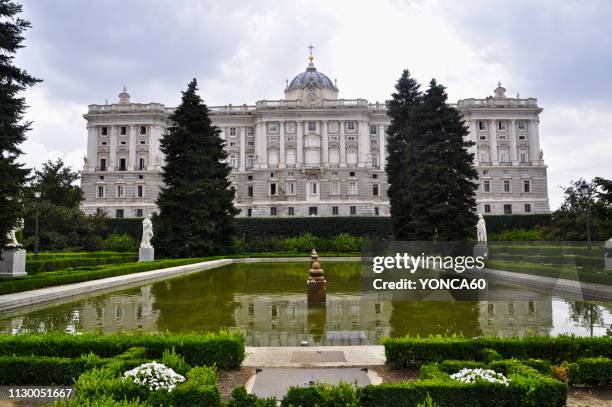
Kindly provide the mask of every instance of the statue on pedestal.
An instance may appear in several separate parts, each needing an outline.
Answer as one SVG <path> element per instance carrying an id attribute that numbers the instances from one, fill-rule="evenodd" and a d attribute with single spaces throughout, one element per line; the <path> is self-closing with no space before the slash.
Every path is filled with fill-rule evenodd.
<path id="1" fill-rule="evenodd" d="M 140 247 L 143 248 L 150 248 L 152 247 L 151 242 L 151 240 L 153 236 L 153 227 L 151 219 L 151 215 L 149 214 L 144 218 L 143 223 L 143 233 L 141 242 Z"/>
<path id="2" fill-rule="evenodd" d="M 7 238 L 8 242 L 6 245 L 7 247 L 16 249 L 22 247 L 22 246 L 17 240 L 16 235 L 18 231 L 23 230 L 23 223 L 24 223 L 23 219 L 22 219 L 17 222 L 17 223 L 7 234 Z"/>
<path id="3" fill-rule="evenodd" d="M 153 225 L 151 219 L 151 215 L 149 214 L 144 218 L 143 222 L 143 233 L 141 242 L 139 250 L 139 261 L 150 261 L 154 260 L 154 249 L 151 244 L 151 240 L 153 236 Z"/>
<path id="4" fill-rule="evenodd" d="M 477 233 L 477 239 L 478 243 L 483 243 L 486 245 L 487 241 L 487 237 L 486 224 L 484 218 L 482 214 L 478 214 L 479 219 L 476 225 Z"/>
<path id="5" fill-rule="evenodd" d="M 604 259 L 605 269 L 608 270 L 612 270 L 612 237 L 606 241 L 604 245 Z"/>
<path id="6" fill-rule="evenodd" d="M 22 218 L 7 234 L 6 237 L 8 241 L 5 247 L 6 250 L 2 250 L 2 254 L 0 258 L 0 278 L 11 278 L 28 275 L 25 270 L 26 260 L 26 252 L 23 248 L 23 245 L 19 243 L 16 236 L 18 232 L 23 229 L 24 222 Z"/>

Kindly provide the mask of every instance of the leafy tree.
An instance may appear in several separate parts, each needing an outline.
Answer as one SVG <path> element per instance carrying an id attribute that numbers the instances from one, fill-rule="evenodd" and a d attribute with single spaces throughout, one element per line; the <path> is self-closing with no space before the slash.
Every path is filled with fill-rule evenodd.
<path id="1" fill-rule="evenodd" d="M 161 214 L 154 221 L 155 228 L 154 245 L 160 255 L 170 257 L 195 257 L 222 253 L 232 251 L 234 232 L 233 219 L 237 212 L 233 205 L 234 191 L 230 186 L 229 176 L 231 169 L 226 162 L 227 156 L 219 131 L 211 122 L 207 107 L 197 93 L 197 83 L 195 79 L 190 82 L 186 91 L 182 93 L 182 102 L 170 118 L 172 125 L 161 139 L 161 151 L 165 154 L 166 162 L 162 176 L 164 184 L 156 201 Z"/>
<path id="2" fill-rule="evenodd" d="M 23 188 L 30 171 L 17 161 L 22 152 L 18 146 L 26 140 L 26 133 L 30 128 L 30 123 L 21 121 L 27 107 L 24 98 L 17 96 L 20 92 L 40 81 L 23 70 L 13 65 L 14 56 L 18 49 L 22 48 L 23 32 L 30 27 L 30 23 L 18 17 L 23 7 L 9 0 L 0 0 L 0 209 L 0 248 L 7 243 L 6 235 L 14 226 L 22 215 L 21 197 L 23 193 Z"/>
<path id="3" fill-rule="evenodd" d="M 73 183 L 79 179 L 79 173 L 64 164 L 60 157 L 54 162 L 50 160 L 43 164 L 42 170 L 36 170 L 34 180 L 31 186 L 31 191 L 41 191 L 41 200 L 60 206 L 71 208 L 78 207 L 83 199 L 83 192 L 80 187 Z"/>
<path id="4" fill-rule="evenodd" d="M 586 193 L 582 193 L 580 188 L 585 180 L 581 178 L 575 181 L 570 181 L 570 185 L 563 188 L 564 200 L 559 209 L 553 212 L 551 225 L 544 229 L 546 238 L 550 240 L 575 241 L 586 240 L 586 225 L 588 217 L 591 226 L 592 240 L 605 240 L 612 236 L 612 202 L 610 198 L 612 190 L 612 181 L 597 176 L 591 182 L 587 183 L 588 187 Z"/>
<path id="5" fill-rule="evenodd" d="M 466 140 L 468 131 L 460 114 L 454 107 L 448 106 L 445 87 L 432 80 L 426 92 L 420 94 L 417 82 L 409 76 L 408 71 L 404 71 L 398 83 L 389 108 L 392 123 L 388 130 L 390 151 L 386 169 L 390 185 L 391 214 L 395 237 L 404 240 L 464 240 L 473 235 L 477 219 L 475 195 L 477 174 L 473 164 L 474 155 L 467 150 L 473 143 Z"/>

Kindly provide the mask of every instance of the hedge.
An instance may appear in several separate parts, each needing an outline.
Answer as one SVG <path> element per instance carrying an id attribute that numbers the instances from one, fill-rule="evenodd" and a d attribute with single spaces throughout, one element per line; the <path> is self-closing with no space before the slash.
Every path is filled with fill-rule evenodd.
<path id="1" fill-rule="evenodd" d="M 29 273 L 34 273 L 57 270 L 76 267 L 94 266 L 106 264 L 134 262 L 138 260 L 138 255 L 135 253 L 116 253 L 103 256 L 91 256 L 84 254 L 77 256 L 56 257 L 56 258 L 49 257 L 34 259 L 36 258 L 28 258 L 26 262 L 26 271 Z"/>
<path id="2" fill-rule="evenodd" d="M 208 259 L 192 258 L 190 259 L 176 259 L 160 260 L 148 262 L 135 262 L 116 265 L 106 265 L 78 268 L 72 268 L 56 271 L 44 272 L 12 279 L 4 279 L 0 281 L 0 295 L 36 289 L 51 286 L 67 284 L 98 279 L 159 269 L 195 263 L 207 260 Z"/>
<path id="3" fill-rule="evenodd" d="M 387 239 L 391 238 L 392 232 L 391 218 L 379 216 L 362 217 L 357 216 L 349 217 L 301 217 L 279 218 L 235 218 L 240 236 L 244 235 L 247 240 L 276 237 L 293 237 L 311 233 L 315 236 L 329 238 L 344 232 L 356 236 Z M 551 214 L 534 214 L 532 215 L 485 215 L 488 233 L 498 233 L 504 231 L 518 229 L 526 229 L 551 224 Z M 139 240 L 142 232 L 142 219 L 138 218 L 110 218 L 106 220 L 107 226 L 107 234 L 103 238 L 111 234 L 128 234 Z"/>
<path id="4" fill-rule="evenodd" d="M 567 372 L 570 384 L 575 385 L 605 385 L 612 382 L 612 359 L 601 357 L 595 357 L 593 358 L 583 358 L 579 359 L 574 363 L 570 363 L 566 364 Z"/>
<path id="5" fill-rule="evenodd" d="M 238 332 L 221 331 L 217 333 L 169 334 L 135 334 L 115 333 L 111 334 L 89 333 L 74 335 L 63 333 L 4 335 L 0 335 L 0 355 L 8 355 L 27 356 L 32 355 L 71 358 L 77 358 L 83 355 L 91 353 L 103 358 L 114 357 L 125 352 L 130 348 L 139 347 L 145 348 L 149 359 L 161 358 L 166 350 L 175 349 L 191 366 L 208 365 L 215 365 L 222 369 L 232 369 L 240 366 L 245 356 L 245 340 L 243 335 Z"/>
<path id="6" fill-rule="evenodd" d="M 467 338 L 458 336 L 454 337 L 437 337 L 421 338 L 415 337 L 393 338 L 385 338 L 383 342 L 387 364 L 394 369 L 401 369 L 410 366 L 419 366 L 426 363 L 453 359 L 462 360 L 473 360 L 480 361 L 484 360 L 487 349 L 495 350 L 505 359 L 540 359 L 558 363 L 566 361 L 571 362 L 580 358 L 601 356 L 612 358 L 612 337 L 579 337 L 562 335 L 557 337 L 539 336 L 530 336 L 522 338 L 505 338 L 491 337 Z"/>

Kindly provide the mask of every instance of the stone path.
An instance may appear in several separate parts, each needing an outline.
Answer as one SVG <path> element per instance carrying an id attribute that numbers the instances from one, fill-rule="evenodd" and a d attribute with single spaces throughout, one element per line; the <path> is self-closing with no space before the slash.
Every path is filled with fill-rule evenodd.
<path id="1" fill-rule="evenodd" d="M 284 367 L 288 368 L 309 367 L 348 367 L 381 366 L 385 364 L 384 347 L 379 345 L 362 345 L 358 346 L 326 346 L 304 347 L 246 347 L 247 356 L 242 366 L 259 368 L 270 367 Z"/>
<path id="2" fill-rule="evenodd" d="M 264 368 L 259 370 L 247 383 L 246 387 L 247 391 L 260 397 L 275 397 L 280 400 L 285 395 L 289 388 L 294 386 L 305 387 L 318 383 L 335 384 L 342 382 L 350 384 L 354 384 L 360 387 L 370 384 L 379 384 L 383 381 L 376 373 L 366 368 L 316 368 L 312 369 L 306 368 Z"/>

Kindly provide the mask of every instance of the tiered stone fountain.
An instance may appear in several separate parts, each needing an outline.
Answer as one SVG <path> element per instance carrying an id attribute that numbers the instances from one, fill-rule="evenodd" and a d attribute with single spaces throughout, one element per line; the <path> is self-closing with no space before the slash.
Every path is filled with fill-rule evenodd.
<path id="1" fill-rule="evenodd" d="M 321 267 L 316 250 L 313 249 L 310 256 L 311 257 L 309 273 L 309 277 L 307 281 L 307 295 L 309 304 L 324 304 L 326 301 L 326 281 L 324 275 L 324 271 Z"/>

